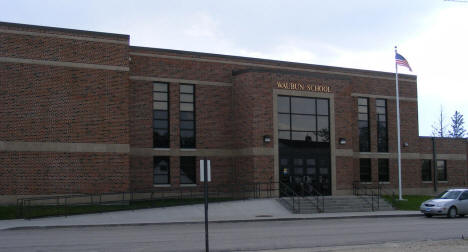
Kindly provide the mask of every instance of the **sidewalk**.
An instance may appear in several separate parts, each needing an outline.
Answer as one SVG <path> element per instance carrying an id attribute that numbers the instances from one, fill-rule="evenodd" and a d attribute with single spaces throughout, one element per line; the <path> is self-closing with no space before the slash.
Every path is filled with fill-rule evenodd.
<path id="1" fill-rule="evenodd" d="M 123 225 L 167 224 L 172 223 L 200 223 L 204 222 L 204 204 L 197 204 L 195 205 L 179 206 L 160 208 L 132 210 L 103 213 L 76 215 L 65 217 L 52 217 L 27 220 L 20 219 L 0 221 L 0 230 L 26 228 L 66 227 L 71 226 L 100 226 Z M 419 211 L 387 211 L 365 212 L 329 213 L 305 214 L 292 214 L 277 202 L 276 199 L 258 199 L 254 200 L 246 200 L 226 202 L 209 203 L 209 222 L 216 222 L 268 221 L 281 220 L 318 219 L 388 217 L 422 216 Z"/>

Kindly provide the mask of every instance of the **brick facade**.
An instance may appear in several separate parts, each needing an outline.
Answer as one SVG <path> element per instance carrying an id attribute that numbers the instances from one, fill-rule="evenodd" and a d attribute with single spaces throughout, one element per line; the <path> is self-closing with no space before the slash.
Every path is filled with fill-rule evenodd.
<path id="1" fill-rule="evenodd" d="M 0 23 L 0 157 L 0 196 L 111 192 L 134 190 L 159 190 L 153 184 L 153 156 L 170 156 L 170 188 L 180 188 L 180 156 L 196 156 L 197 181 L 199 181 L 199 160 L 204 157 L 211 159 L 213 184 L 266 182 L 278 180 L 275 102 L 277 93 L 328 98 L 331 104 L 332 150 L 333 195 L 351 193 L 353 182 L 360 179 L 359 158 L 371 158 L 371 184 L 378 184 L 378 158 L 389 159 L 390 178 L 387 187 L 396 189 L 398 182 L 397 167 L 395 83 L 394 74 L 388 73 L 240 57 L 129 46 L 129 36 L 123 35 L 4 23 Z M 411 191 L 430 191 L 433 184 L 421 181 L 421 167 L 423 159 L 432 159 L 432 138 L 419 137 L 416 76 L 400 75 L 400 98 L 401 127 L 403 186 Z M 446 160 L 448 180 L 439 187 L 467 186 L 467 139 L 436 139 L 437 159 Z M 169 83 L 169 112 L 170 148 L 153 148 L 153 82 Z M 180 84 L 193 84 L 195 88 L 196 149 L 180 149 Z M 357 119 L 357 97 L 369 98 L 370 152 L 360 153 Z M 377 152 L 376 98 L 387 100 L 388 153 Z M 323 85 L 330 87 L 331 93 L 284 89 L 277 86 L 277 81 Z M 263 136 L 271 136 L 272 142 L 263 142 Z M 346 139 L 346 144 L 339 144 L 340 137 Z"/>

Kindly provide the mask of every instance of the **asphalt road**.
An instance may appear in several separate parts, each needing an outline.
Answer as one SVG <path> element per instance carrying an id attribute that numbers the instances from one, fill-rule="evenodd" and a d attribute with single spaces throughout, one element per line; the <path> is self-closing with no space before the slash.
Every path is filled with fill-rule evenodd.
<path id="1" fill-rule="evenodd" d="M 294 248 L 303 248 L 380 243 L 392 241 L 436 240 L 460 238 L 462 234 L 468 238 L 468 218 L 447 219 L 443 218 L 405 217 L 393 217 L 389 218 L 366 218 L 290 221 L 245 222 L 237 223 L 210 223 L 210 251 L 225 251 Z M 126 251 L 204 251 L 204 224 L 168 224 L 166 225 L 149 225 L 131 226 L 48 228 L 38 229 L 8 230 L 0 231 L 0 251 Z"/>

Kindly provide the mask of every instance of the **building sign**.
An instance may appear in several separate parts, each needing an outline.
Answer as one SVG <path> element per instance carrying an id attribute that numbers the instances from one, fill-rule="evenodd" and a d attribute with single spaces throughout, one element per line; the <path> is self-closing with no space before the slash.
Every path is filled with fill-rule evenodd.
<path id="1" fill-rule="evenodd" d="M 306 91 L 318 92 L 331 93 L 331 89 L 330 86 L 325 85 L 311 84 L 306 84 L 293 82 L 279 81 L 277 83 L 277 88 L 293 90 Z"/>

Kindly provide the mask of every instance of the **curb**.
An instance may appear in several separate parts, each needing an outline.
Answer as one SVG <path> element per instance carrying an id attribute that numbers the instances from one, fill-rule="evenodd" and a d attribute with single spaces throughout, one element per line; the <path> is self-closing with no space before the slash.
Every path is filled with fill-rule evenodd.
<path id="1" fill-rule="evenodd" d="M 209 221 L 209 223 L 238 223 L 261 222 L 286 221 L 298 221 L 302 220 L 307 221 L 313 221 L 326 220 L 339 219 L 378 218 L 386 218 L 409 217 L 419 217 L 423 216 L 419 213 L 412 214 L 403 214 L 369 215 L 365 215 L 361 216 L 357 215 L 351 216 L 338 216 L 316 217 L 301 217 L 281 218 L 259 219 L 251 219 L 229 220 L 221 220 Z M 0 229 L 0 231 L 24 230 L 39 229 L 47 229 L 68 228 L 77 227 L 81 228 L 94 227 L 110 227 L 133 226 L 138 226 L 161 225 L 176 225 L 185 224 L 189 225 L 194 224 L 204 224 L 204 221 L 177 221 L 175 222 L 145 223 L 132 223 L 116 224 L 112 224 L 78 225 L 62 225 L 40 226 L 25 226 L 15 227 Z"/>

